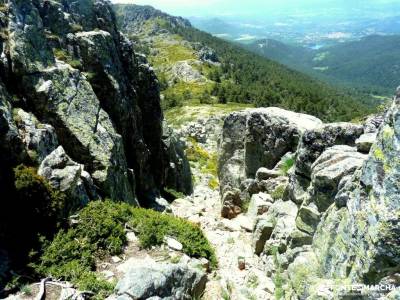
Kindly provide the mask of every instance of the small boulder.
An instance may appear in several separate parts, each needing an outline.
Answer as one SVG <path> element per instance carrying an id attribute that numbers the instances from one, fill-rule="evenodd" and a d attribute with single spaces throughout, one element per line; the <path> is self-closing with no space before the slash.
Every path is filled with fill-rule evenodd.
<path id="1" fill-rule="evenodd" d="M 256 177 L 258 181 L 266 180 L 272 178 L 276 178 L 282 175 L 281 172 L 280 172 L 276 170 L 271 170 L 263 167 L 263 168 L 258 169 L 258 170 L 256 173 Z"/>
<path id="2" fill-rule="evenodd" d="M 142 265 L 130 268 L 123 278 L 118 283 L 115 289 L 117 296 L 122 297 L 126 297 L 129 299 L 148 299 L 156 296 L 160 299 L 178 299 L 187 300 L 200 297 L 204 290 L 207 279 L 206 275 L 203 271 L 180 264 L 150 264 L 147 266 Z"/>
<path id="3" fill-rule="evenodd" d="M 268 211 L 269 207 L 272 205 L 273 201 L 272 197 L 268 194 L 264 193 L 257 193 L 259 194 L 254 194 L 251 198 L 248 209 L 247 214 L 247 216 L 254 219 L 255 218 L 259 215 L 261 215 Z"/>
<path id="4" fill-rule="evenodd" d="M 317 209 L 309 206 L 303 205 L 299 210 L 298 215 L 296 219 L 296 225 L 298 229 L 309 234 L 313 234 L 315 231 L 320 221 L 321 216 Z"/>
<path id="5" fill-rule="evenodd" d="M 373 133 L 366 133 L 360 136 L 356 141 L 356 146 L 358 151 L 364 153 L 369 153 L 370 150 L 372 146 L 376 141 L 377 136 L 377 132 Z"/>
<path id="6" fill-rule="evenodd" d="M 96 189 L 90 176 L 87 172 L 84 172 L 84 166 L 73 161 L 65 152 L 62 146 L 60 146 L 43 160 L 38 170 L 38 174 L 48 180 L 52 186 L 54 188 L 66 193 L 72 201 L 74 203 L 69 203 L 70 209 L 76 209 L 86 204 L 91 200 L 101 199 L 96 192 Z"/>
<path id="7" fill-rule="evenodd" d="M 46 124 L 41 124 L 32 113 L 28 113 L 21 109 L 16 109 L 14 114 L 14 118 L 16 122 L 18 129 L 19 134 L 31 159 L 40 164 L 49 154 L 57 148 L 58 142 L 55 130 L 53 126 Z"/>
<path id="8" fill-rule="evenodd" d="M 164 240 L 164 241 L 170 249 L 177 251 L 182 251 L 183 247 L 183 246 L 180 242 L 173 238 L 169 237 L 165 237 Z"/>
<path id="9" fill-rule="evenodd" d="M 231 191 L 227 191 L 223 196 L 222 200 L 223 206 L 222 204 L 221 216 L 224 218 L 232 219 L 242 212 L 242 201 L 240 195 L 240 190 L 236 190 Z"/>
<path id="10" fill-rule="evenodd" d="M 260 255 L 264 249 L 265 244 L 266 242 L 270 237 L 272 233 L 275 226 L 274 222 L 270 219 L 263 218 L 259 218 L 256 222 L 255 229 L 253 233 L 253 246 L 254 252 L 256 255 Z"/>

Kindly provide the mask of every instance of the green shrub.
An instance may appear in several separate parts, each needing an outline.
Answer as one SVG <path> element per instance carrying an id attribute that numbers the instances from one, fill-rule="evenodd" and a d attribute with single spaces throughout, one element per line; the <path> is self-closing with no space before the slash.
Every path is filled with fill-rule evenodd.
<path id="1" fill-rule="evenodd" d="M 212 265 L 216 267 L 216 258 L 213 250 L 199 227 L 187 221 L 157 212 L 139 208 L 134 208 L 124 203 L 117 203 L 110 201 L 94 201 L 79 212 L 76 225 L 66 230 L 61 230 L 51 242 L 43 242 L 42 254 L 38 262 L 31 265 L 40 276 L 51 276 L 72 282 L 82 290 L 88 290 L 94 292 L 99 299 L 104 299 L 111 293 L 114 285 L 106 282 L 102 278 L 98 278 L 95 272 L 96 264 L 96 258 L 112 255 L 120 254 L 127 242 L 124 227 L 127 223 L 138 232 L 139 239 L 143 247 L 149 247 L 162 244 L 166 235 L 173 236 L 182 243 L 184 253 L 194 257 L 207 257 Z"/>
<path id="2" fill-rule="evenodd" d="M 219 181 L 214 177 L 213 177 L 209 180 L 208 184 L 209 188 L 211 188 L 213 190 L 217 190 L 219 186 Z"/>
<path id="3" fill-rule="evenodd" d="M 35 232 L 40 232 L 45 233 L 58 226 L 65 214 L 66 195 L 61 192 L 52 188 L 46 180 L 37 174 L 37 170 L 34 168 L 21 165 L 14 169 L 16 194 L 15 213 L 18 211 L 19 217 L 29 224 L 30 224 L 29 228 Z"/>
<path id="4" fill-rule="evenodd" d="M 199 144 L 195 139 L 191 138 L 189 141 L 189 145 L 185 152 L 189 162 L 197 163 L 200 170 L 203 174 L 208 174 L 212 175 L 216 178 L 218 175 L 218 168 L 217 170 L 218 162 L 218 157 L 217 153 L 210 153 Z"/>
<path id="5" fill-rule="evenodd" d="M 77 236 L 83 238 L 87 238 L 89 243 L 93 245 L 96 249 L 104 251 L 109 254 L 114 255 L 120 254 L 124 245 L 126 244 L 126 233 L 123 226 L 128 222 L 131 217 L 132 208 L 127 204 L 123 203 L 117 204 L 110 201 L 95 201 L 79 212 L 79 221 L 75 229 Z"/>
<path id="6" fill-rule="evenodd" d="M 165 236 L 171 236 L 178 240 L 183 246 L 183 252 L 192 257 L 204 257 L 208 259 L 213 267 L 215 267 L 217 263 L 214 251 L 200 228 L 200 227 L 185 220 L 150 210 L 136 208 L 133 210 L 134 216 L 129 224 L 139 232 L 138 237 L 142 246 L 146 248 L 162 244 Z"/>
<path id="7" fill-rule="evenodd" d="M 289 170 L 293 167 L 295 163 L 295 159 L 292 157 L 287 159 L 286 159 L 280 167 L 280 171 L 282 175 L 287 175 Z"/>
<path id="8" fill-rule="evenodd" d="M 173 196 L 175 199 L 179 199 L 187 197 L 182 193 L 170 188 L 164 188 L 164 191 L 169 194 Z"/>
<path id="9" fill-rule="evenodd" d="M 56 48 L 52 50 L 54 55 L 58 60 L 60 60 L 68 64 L 72 67 L 76 69 L 82 70 L 82 65 L 79 59 L 74 59 L 68 52 L 63 49 Z"/>

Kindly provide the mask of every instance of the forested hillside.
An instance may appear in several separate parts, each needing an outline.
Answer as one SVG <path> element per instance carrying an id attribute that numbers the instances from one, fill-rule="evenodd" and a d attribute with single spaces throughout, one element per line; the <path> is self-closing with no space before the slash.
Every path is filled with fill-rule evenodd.
<path id="1" fill-rule="evenodd" d="M 264 57 L 275 60 L 290 67 L 333 84 L 355 88 L 360 92 L 377 95 L 390 95 L 392 90 L 398 86 L 399 82 L 400 67 L 397 63 L 400 58 L 398 47 L 400 43 L 400 36 L 386 36 L 372 35 L 357 41 L 342 43 L 329 47 L 325 47 L 318 50 L 313 50 L 286 44 L 272 40 L 260 40 L 244 47 Z"/>
<path id="2" fill-rule="evenodd" d="M 206 101 L 207 93 L 214 97 L 220 103 L 236 102 L 253 104 L 257 106 L 277 106 L 301 112 L 310 113 L 328 121 L 341 120 L 349 120 L 364 115 L 372 110 L 363 97 L 358 97 L 349 91 L 340 91 L 328 85 L 296 71 L 291 70 L 280 64 L 256 55 L 232 43 L 220 39 L 194 28 L 187 22 L 180 18 L 173 18 L 151 8 L 132 5 L 117 5 L 116 9 L 120 24 L 123 31 L 130 35 L 131 39 L 140 41 L 143 52 L 147 53 L 166 91 L 164 96 L 171 101 L 171 85 L 175 85 L 179 79 L 165 78 L 167 69 L 174 69 L 174 65 L 179 64 L 183 61 L 196 60 L 206 48 L 215 54 L 215 62 L 205 59 L 200 71 L 205 77 L 205 81 L 202 85 L 208 87 L 201 94 L 200 100 Z M 172 98 L 176 97 L 185 99 L 190 98 L 187 94 L 183 95 L 187 82 L 172 94 Z M 193 81 L 189 80 L 191 85 L 191 93 L 193 93 Z M 199 69 L 199 64 L 195 63 L 194 69 Z M 147 43 L 147 48 L 143 49 L 143 42 Z M 160 57 L 160 51 L 165 54 Z M 166 107 L 171 109 L 171 104 Z M 159 67 L 164 64 L 164 68 Z"/>

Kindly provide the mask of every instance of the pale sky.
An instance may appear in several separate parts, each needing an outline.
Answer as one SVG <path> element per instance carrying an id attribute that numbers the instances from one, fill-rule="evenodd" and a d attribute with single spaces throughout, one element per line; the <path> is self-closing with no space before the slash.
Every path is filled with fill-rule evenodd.
<path id="1" fill-rule="evenodd" d="M 184 16 L 225 15 L 255 15 L 266 14 L 270 11 L 282 11 L 311 10 L 315 11 L 321 9 L 341 9 L 345 10 L 356 9 L 378 9 L 391 10 L 396 11 L 399 7 L 399 0 L 245 0 L 155 0 L 111 0 L 115 3 L 133 3 L 141 5 L 151 5 L 161 10 L 170 14 Z"/>

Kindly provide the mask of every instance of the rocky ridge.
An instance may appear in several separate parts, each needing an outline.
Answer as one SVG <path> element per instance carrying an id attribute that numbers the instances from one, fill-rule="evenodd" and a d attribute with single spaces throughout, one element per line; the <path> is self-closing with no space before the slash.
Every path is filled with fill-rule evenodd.
<path id="1" fill-rule="evenodd" d="M 398 287 L 396 271 L 397 244 L 396 239 L 398 212 L 398 186 L 394 182 L 398 168 L 395 160 L 391 159 L 397 150 L 396 123 L 399 97 L 397 95 L 385 117 L 368 118 L 364 125 L 345 123 L 324 124 L 316 119 L 307 129 L 295 123 L 304 116 L 274 109 L 252 110 L 232 114 L 225 119 L 220 147 L 219 169 L 221 182 L 222 216 L 233 220 L 247 210 L 247 215 L 253 215 L 253 251 L 262 258 L 265 272 L 274 279 L 276 289 L 283 296 L 290 299 L 340 299 L 346 295 L 342 288 L 351 284 L 391 284 Z M 375 299 L 385 294 L 363 290 L 359 296 L 365 299 Z M 396 297 L 394 290 L 389 297 Z"/>

